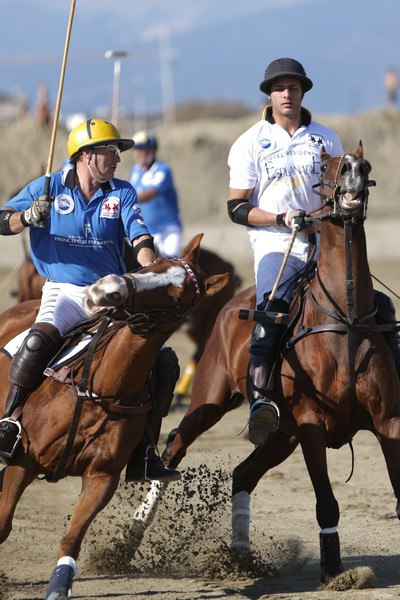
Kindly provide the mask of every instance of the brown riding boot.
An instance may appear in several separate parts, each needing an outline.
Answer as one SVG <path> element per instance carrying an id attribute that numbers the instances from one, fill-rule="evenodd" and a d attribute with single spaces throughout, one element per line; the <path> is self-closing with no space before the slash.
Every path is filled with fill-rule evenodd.
<path id="1" fill-rule="evenodd" d="M 10 387 L 6 403 L 5 413 L 0 422 L 0 462 L 7 465 L 15 452 L 21 437 L 21 426 L 19 420 L 23 406 L 30 393 L 36 389 L 44 378 L 43 373 L 49 361 L 59 349 L 62 339 L 56 327 L 47 323 L 35 323 L 12 360 L 9 372 Z"/>

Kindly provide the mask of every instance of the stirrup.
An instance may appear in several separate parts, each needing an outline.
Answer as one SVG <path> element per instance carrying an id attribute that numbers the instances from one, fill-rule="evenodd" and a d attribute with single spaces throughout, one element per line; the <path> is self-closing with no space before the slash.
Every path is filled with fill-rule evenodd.
<path id="1" fill-rule="evenodd" d="M 268 439 L 270 433 L 277 431 L 280 419 L 280 412 L 276 403 L 272 401 L 258 400 L 250 407 L 249 426 L 249 439 L 254 445 L 259 446 L 264 444 Z"/>
<path id="2" fill-rule="evenodd" d="M 7 440 L 1 439 L 1 432 L 0 435 L 0 463 L 7 465 L 10 460 L 14 454 L 21 437 L 22 428 L 20 422 L 9 417 L 4 417 L 6 418 L 0 419 L 0 431 L 1 429 L 1 423 L 9 423 L 15 426 L 17 430 L 16 432 L 16 437 L 10 448 L 1 448 L 2 443 L 7 442 Z M 10 435 L 15 435 L 14 433 Z"/>

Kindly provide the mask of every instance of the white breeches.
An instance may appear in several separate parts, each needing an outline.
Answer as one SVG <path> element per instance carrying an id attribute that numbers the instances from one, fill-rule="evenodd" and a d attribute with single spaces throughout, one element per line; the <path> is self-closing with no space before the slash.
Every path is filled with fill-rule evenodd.
<path id="1" fill-rule="evenodd" d="M 66 283 L 58 283 L 46 280 L 42 292 L 42 298 L 39 312 L 36 318 L 36 322 L 45 322 L 53 324 L 59 331 L 61 335 L 65 335 L 74 328 L 88 319 L 84 309 L 83 301 L 85 296 L 85 287 Z"/>
<path id="2" fill-rule="evenodd" d="M 252 243 L 254 255 L 254 264 L 257 294 L 257 306 L 263 301 L 265 293 L 270 293 L 277 279 L 284 257 L 286 251 L 289 245 L 291 233 L 280 233 L 263 231 L 259 231 Z M 307 261 L 309 248 L 308 241 L 308 236 L 300 232 L 295 239 L 275 297 L 283 299 L 290 303 L 292 296 L 292 287 L 296 280 L 296 275 L 303 268 Z"/>

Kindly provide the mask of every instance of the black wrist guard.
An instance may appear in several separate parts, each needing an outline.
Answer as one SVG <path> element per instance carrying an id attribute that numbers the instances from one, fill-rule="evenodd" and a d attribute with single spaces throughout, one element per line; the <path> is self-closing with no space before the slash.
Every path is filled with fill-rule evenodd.
<path id="1" fill-rule="evenodd" d="M 279 226 L 285 226 L 285 221 L 286 213 L 281 213 L 276 215 L 276 224 Z"/>
<path id="2" fill-rule="evenodd" d="M 249 226 L 248 219 L 249 212 L 255 207 L 249 203 L 248 200 L 242 199 L 240 200 L 227 200 L 227 206 L 228 214 L 230 218 L 234 223 L 242 225 Z"/>
<path id="3" fill-rule="evenodd" d="M 15 211 L 6 209 L 0 211 L 0 235 L 16 235 L 11 230 L 9 221 L 11 216 Z"/>

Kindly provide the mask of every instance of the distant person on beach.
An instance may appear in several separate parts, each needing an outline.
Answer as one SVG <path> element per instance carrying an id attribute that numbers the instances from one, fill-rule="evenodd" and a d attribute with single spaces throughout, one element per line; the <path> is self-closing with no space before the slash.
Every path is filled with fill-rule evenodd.
<path id="1" fill-rule="evenodd" d="M 42 82 L 38 85 L 37 92 L 37 100 L 35 110 L 35 115 L 37 123 L 42 127 L 46 126 L 50 124 L 52 120 L 52 112 L 49 104 L 48 97 L 48 88 L 46 84 Z"/>
<path id="2" fill-rule="evenodd" d="M 146 131 L 140 131 L 133 136 L 134 145 L 133 150 L 135 163 L 131 171 L 130 181 L 137 193 L 145 223 L 154 239 L 156 249 L 160 255 L 169 258 L 181 256 L 182 247 L 182 226 L 179 213 L 178 196 L 170 166 L 157 158 L 158 142 L 154 133 Z"/>
<path id="3" fill-rule="evenodd" d="M 398 99 L 399 81 L 399 76 L 397 70 L 393 67 L 389 67 L 386 72 L 384 81 L 386 94 L 387 105 L 392 108 L 396 107 Z"/>

